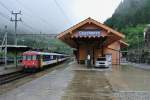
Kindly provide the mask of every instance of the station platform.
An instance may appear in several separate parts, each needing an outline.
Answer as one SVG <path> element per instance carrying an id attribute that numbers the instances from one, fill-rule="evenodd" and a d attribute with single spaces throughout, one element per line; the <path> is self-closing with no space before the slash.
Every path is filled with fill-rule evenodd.
<path id="1" fill-rule="evenodd" d="M 0 87 L 0 100 L 150 100 L 150 86 L 149 84 L 150 74 L 148 70 L 145 70 L 131 66 L 132 65 L 120 66 L 116 65 L 112 66 L 112 70 L 100 69 L 88 68 L 83 65 L 80 65 L 73 61 L 74 62 L 67 62 L 60 65 L 45 74 L 37 78 L 35 78 L 31 81 L 29 81 L 33 76 L 20 80 L 22 81 L 13 82 L 16 84 L 21 84 L 21 85 L 16 86 L 12 86 L 15 84 L 10 84 L 11 87 L 8 86 L 8 84 L 1 86 Z M 12 89 L 8 90 L 10 91 L 5 91 L 7 86 Z M 22 83 L 23 81 L 27 81 L 26 83 L 22 84 Z M 38 76 L 37 74 L 36 77 Z"/>
<path id="2" fill-rule="evenodd" d="M 134 67 L 143 69 L 148 70 L 150 70 L 150 64 L 145 64 L 133 63 L 129 62 L 131 63 L 128 63 Z"/>
<path id="3" fill-rule="evenodd" d="M 3 75 L 15 72 L 22 70 L 22 67 L 20 63 L 17 68 L 14 64 L 10 64 L 12 65 L 7 65 L 7 68 L 5 70 L 5 65 L 0 65 L 0 75 Z"/>
<path id="4" fill-rule="evenodd" d="M 0 100 L 115 100 L 112 94 L 112 88 L 104 74 L 104 72 L 87 68 L 83 65 L 79 65 L 75 62 L 71 62 L 62 65 L 60 65 L 64 67 L 58 68 L 47 74 L 41 77 L 27 83 L 10 91 L 7 92 L 7 93 L 0 95 Z"/>

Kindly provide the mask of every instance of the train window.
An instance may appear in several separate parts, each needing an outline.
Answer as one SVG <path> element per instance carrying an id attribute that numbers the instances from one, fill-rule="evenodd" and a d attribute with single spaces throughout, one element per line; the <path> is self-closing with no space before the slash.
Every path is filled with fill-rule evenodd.
<path id="1" fill-rule="evenodd" d="M 50 55 L 43 55 L 43 61 L 49 61 L 50 59 Z"/>
<path id="2" fill-rule="evenodd" d="M 34 59 L 33 58 L 33 56 L 30 56 L 30 60 Z"/>
<path id="3" fill-rule="evenodd" d="M 51 60 L 55 59 L 54 58 L 53 55 L 50 56 Z"/>
<path id="4" fill-rule="evenodd" d="M 27 60 L 31 60 L 32 58 L 33 57 L 28 55 L 27 58 Z"/>
<path id="5" fill-rule="evenodd" d="M 53 59 L 56 59 L 57 58 L 56 55 L 53 55 Z"/>
<path id="6" fill-rule="evenodd" d="M 37 60 L 40 60 L 40 55 L 37 55 Z"/>
<path id="7" fill-rule="evenodd" d="M 23 56 L 23 60 L 26 60 L 27 58 L 27 56 Z"/>
<path id="8" fill-rule="evenodd" d="M 32 55 L 32 60 L 37 60 L 37 58 L 35 54 L 33 57 Z"/>

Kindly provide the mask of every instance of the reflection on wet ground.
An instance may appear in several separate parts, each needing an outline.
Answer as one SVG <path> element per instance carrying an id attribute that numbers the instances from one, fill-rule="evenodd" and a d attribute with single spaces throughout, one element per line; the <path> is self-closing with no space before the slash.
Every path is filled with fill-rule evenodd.
<path id="1" fill-rule="evenodd" d="M 107 69 L 88 69 L 84 66 L 73 64 L 74 66 L 71 67 L 74 73 L 74 77 L 67 88 L 68 89 L 64 92 L 67 93 L 64 95 L 62 100 L 150 100 L 150 84 L 149 86 L 150 80 L 150 71 L 145 70 L 133 67 L 134 66 L 126 65 L 118 66 L 116 65 L 111 68 Z"/>
<path id="2" fill-rule="evenodd" d="M 74 72 L 74 77 L 70 83 L 70 84 L 66 90 L 65 92 L 66 92 L 62 99 L 63 100 L 112 100 L 113 96 L 112 98 L 112 88 L 105 76 L 103 71 L 94 70 L 92 69 L 87 69 L 84 65 L 84 67 L 81 65 L 76 65 L 74 64 L 71 68 Z"/>
<path id="3" fill-rule="evenodd" d="M 43 76 L 25 84 L 14 89 L 2 95 L 0 95 L 0 100 L 150 100 L 150 71 L 139 69 L 128 65 L 124 66 L 113 66 L 112 68 L 106 69 L 101 69 L 87 68 L 83 65 L 78 65 L 77 63 L 73 62 L 72 63 L 61 65 L 63 66 L 50 72 Z"/>
<path id="4" fill-rule="evenodd" d="M 123 65 L 121 66 L 114 66 L 113 65 L 112 70 L 111 72 L 107 72 L 105 73 L 108 79 L 112 85 L 114 90 L 117 91 L 150 91 L 150 70 L 145 70 L 133 67 L 134 66 L 128 65 Z"/>

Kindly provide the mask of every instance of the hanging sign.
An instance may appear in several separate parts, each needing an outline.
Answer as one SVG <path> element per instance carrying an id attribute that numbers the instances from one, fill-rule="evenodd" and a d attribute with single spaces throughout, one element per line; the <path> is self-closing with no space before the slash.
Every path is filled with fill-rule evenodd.
<path id="1" fill-rule="evenodd" d="M 83 37 L 100 37 L 101 35 L 101 31 L 79 31 L 78 36 Z"/>

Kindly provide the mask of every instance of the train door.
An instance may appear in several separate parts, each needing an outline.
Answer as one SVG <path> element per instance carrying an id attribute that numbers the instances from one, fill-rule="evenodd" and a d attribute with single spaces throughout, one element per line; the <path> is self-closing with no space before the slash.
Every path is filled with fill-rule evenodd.
<path id="1" fill-rule="evenodd" d="M 56 55 L 57 64 L 59 61 L 59 55 Z"/>
<path id="2" fill-rule="evenodd" d="M 40 65 L 39 63 L 40 67 L 42 67 L 43 61 L 43 55 L 39 55 L 39 59 Z"/>
<path id="3" fill-rule="evenodd" d="M 36 59 L 38 63 L 38 67 L 41 67 L 41 59 L 40 55 L 36 55 Z"/>

